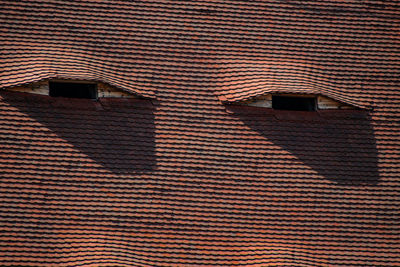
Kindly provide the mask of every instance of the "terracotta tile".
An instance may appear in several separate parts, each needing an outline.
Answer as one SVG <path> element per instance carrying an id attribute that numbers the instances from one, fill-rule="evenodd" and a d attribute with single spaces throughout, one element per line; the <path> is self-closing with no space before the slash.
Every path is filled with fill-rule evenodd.
<path id="1" fill-rule="evenodd" d="M 70 2 L 58 0 L 42 2 L 28 1 L 5 1 L 0 12 L 0 69 L 0 114 L 0 266 L 354 266 L 400 266 L 398 243 L 399 186 L 400 162 L 399 152 L 400 96 L 398 91 L 399 63 L 398 17 L 400 5 L 394 1 L 311 1 L 278 3 L 273 1 L 244 2 L 211 0 L 182 2 L 161 1 L 123 2 L 90 1 Z M 141 99 L 68 100 L 6 91 L 14 85 L 29 86 L 33 83 L 54 78 L 64 78 L 100 81 L 132 93 Z M 291 113 L 234 105 L 238 102 L 268 93 L 289 92 L 321 94 L 362 109 L 358 111 L 322 111 L 317 114 Z"/>

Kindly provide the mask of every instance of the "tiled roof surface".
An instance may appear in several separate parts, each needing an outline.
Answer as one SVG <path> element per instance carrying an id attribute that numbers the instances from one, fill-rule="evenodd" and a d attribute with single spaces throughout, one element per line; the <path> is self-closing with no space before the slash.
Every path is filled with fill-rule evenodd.
<path id="1" fill-rule="evenodd" d="M 222 63 L 216 77 L 215 91 L 220 100 L 225 103 L 233 103 L 250 99 L 268 93 L 291 93 L 321 95 L 326 96 L 341 102 L 363 109 L 372 109 L 372 104 L 370 99 L 360 99 L 359 95 L 345 90 L 345 86 L 339 84 L 338 80 L 334 77 L 329 77 L 331 73 L 325 73 L 324 68 L 319 66 L 312 66 L 292 61 L 285 62 L 273 60 L 269 61 L 244 60 L 243 62 L 236 60 L 231 64 L 226 61 Z M 356 87 L 360 88 L 362 85 L 347 85 L 351 91 Z"/>
<path id="2" fill-rule="evenodd" d="M 1 1 L 0 18 L 0 82 L 3 87 L 24 84 L 54 77 L 66 77 L 99 80 L 154 100 L 130 99 L 73 100 L 5 91 L 0 91 L 0 265 L 29 266 L 400 266 L 400 204 L 400 60 L 400 4 L 396 1 L 240 1 L 214 0 L 192 1 L 23 1 Z M 290 112 L 222 104 L 220 98 L 234 102 L 275 90 L 296 91 L 325 94 L 342 101 L 371 109 L 310 112 Z M 272 78 L 268 77 L 271 69 L 279 69 Z"/>

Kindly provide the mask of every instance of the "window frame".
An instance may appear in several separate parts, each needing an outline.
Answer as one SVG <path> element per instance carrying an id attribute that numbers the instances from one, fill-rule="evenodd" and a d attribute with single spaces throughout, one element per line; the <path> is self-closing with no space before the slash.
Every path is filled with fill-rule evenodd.
<path id="1" fill-rule="evenodd" d="M 318 99 L 317 95 L 309 94 L 310 95 L 300 94 L 272 94 L 271 101 L 271 107 L 273 110 L 286 111 L 295 111 L 310 112 L 314 112 L 318 110 Z M 312 104 L 311 106 L 310 103 L 305 102 L 301 105 L 313 107 L 311 109 L 299 109 L 293 108 L 295 109 L 287 108 L 281 108 L 276 106 L 278 105 L 282 105 L 277 103 L 277 98 L 283 99 L 286 98 L 288 99 L 288 103 L 283 103 L 283 106 L 288 105 L 290 106 L 291 102 L 295 102 L 296 99 L 305 99 L 312 100 Z"/>
<path id="2" fill-rule="evenodd" d="M 47 94 L 51 97 L 61 97 L 77 99 L 86 99 L 97 100 L 98 98 L 98 83 L 96 82 L 89 81 L 69 80 L 49 80 L 48 83 L 49 93 Z M 77 97 L 65 96 L 59 95 L 61 96 L 55 96 L 51 94 L 52 88 L 51 84 L 57 84 L 55 83 L 66 84 L 72 84 L 87 85 L 91 85 L 94 87 L 90 89 L 92 89 L 94 94 L 94 97 L 89 97 L 91 98 L 85 97 Z"/>

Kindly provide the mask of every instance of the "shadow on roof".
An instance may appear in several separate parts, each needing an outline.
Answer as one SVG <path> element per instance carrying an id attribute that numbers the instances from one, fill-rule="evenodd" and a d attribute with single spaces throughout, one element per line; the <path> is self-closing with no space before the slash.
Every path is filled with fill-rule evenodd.
<path id="1" fill-rule="evenodd" d="M 377 151 L 373 128 L 370 121 L 368 112 L 359 110 L 335 110 L 315 112 L 287 111 L 281 111 L 263 108 L 228 105 L 227 109 L 253 130 L 261 134 L 270 141 L 291 153 L 306 165 L 310 167 L 324 177 L 342 185 L 369 185 L 377 184 L 379 180 Z"/>
<path id="2" fill-rule="evenodd" d="M 63 167 L 86 172 L 96 172 L 96 163 L 113 173 L 140 173 L 150 171 L 155 167 L 155 161 L 154 150 L 155 146 L 154 137 L 154 120 L 153 107 L 150 101 L 138 99 L 104 99 L 97 101 L 86 99 L 53 98 L 46 96 L 13 93 L 1 92 L 1 96 L 9 104 L 50 130 L 48 137 L 45 132 L 41 134 L 38 126 L 39 139 L 45 139 L 37 145 L 44 155 L 57 149 L 58 155 L 50 155 L 53 159 L 43 164 L 52 164 L 57 168 L 59 163 Z M 95 163 L 85 159 L 86 154 Z M 70 150 L 72 144 L 74 152 Z M 76 152 L 77 149 L 84 154 Z"/>

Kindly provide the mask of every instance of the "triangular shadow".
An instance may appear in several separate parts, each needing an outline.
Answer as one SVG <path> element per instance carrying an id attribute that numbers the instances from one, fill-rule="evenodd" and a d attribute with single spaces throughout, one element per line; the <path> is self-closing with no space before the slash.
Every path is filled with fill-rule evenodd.
<path id="1" fill-rule="evenodd" d="M 76 149 L 85 154 L 91 159 L 113 173 L 121 174 L 126 173 L 141 173 L 151 171 L 155 166 L 154 115 L 153 106 L 149 100 L 139 99 L 118 99 L 106 98 L 97 100 L 85 99 L 54 98 L 47 96 L 10 92 L 1 92 L 0 96 L 11 106 L 18 109 L 22 113 L 38 122 L 61 138 L 64 139 Z M 58 145 L 49 143 L 45 145 Z"/>
<path id="2" fill-rule="evenodd" d="M 287 111 L 237 105 L 226 105 L 227 111 L 240 118 L 243 123 L 275 144 L 290 152 L 305 164 L 315 170 L 322 176 L 333 181 L 338 184 L 347 185 L 371 185 L 379 183 L 378 163 L 376 143 L 373 129 L 368 112 L 363 110 L 328 110 L 315 112 Z"/>

